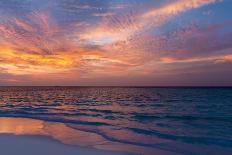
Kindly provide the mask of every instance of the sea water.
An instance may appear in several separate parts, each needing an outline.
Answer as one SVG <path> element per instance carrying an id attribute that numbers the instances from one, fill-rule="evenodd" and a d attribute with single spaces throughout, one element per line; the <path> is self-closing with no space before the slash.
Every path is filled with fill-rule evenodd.
<path id="1" fill-rule="evenodd" d="M 42 120 L 50 122 L 58 122 L 66 124 L 74 129 L 97 134 L 108 141 L 148 148 L 156 148 L 174 153 L 187 154 L 204 154 L 217 147 L 211 154 L 231 154 L 232 152 L 224 151 L 232 148 L 232 88 L 190 88 L 186 87 L 182 88 L 174 87 L 157 88 L 153 87 L 0 87 L 0 117 L 11 117 L 30 118 Z"/>

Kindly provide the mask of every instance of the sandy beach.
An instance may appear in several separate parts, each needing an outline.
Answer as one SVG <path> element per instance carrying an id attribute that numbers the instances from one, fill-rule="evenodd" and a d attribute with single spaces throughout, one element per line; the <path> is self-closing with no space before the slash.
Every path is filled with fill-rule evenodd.
<path id="1" fill-rule="evenodd" d="M 193 154 L 203 152 L 208 153 L 213 155 L 217 155 L 219 152 L 225 155 L 230 154 L 231 150 L 230 148 L 224 148 L 216 146 L 198 145 L 174 142 L 175 143 L 166 143 L 171 147 L 165 147 L 159 146 L 151 148 L 109 141 L 105 139 L 101 136 L 97 134 L 74 129 L 74 128 L 66 124 L 54 122 L 50 122 L 39 120 L 27 118 L 0 117 L 0 138 L 1 154 L 6 155 L 16 155 L 14 154 L 24 155 L 90 155 L 151 155 L 155 153 L 157 155 L 170 155 Z M 172 150 L 172 147 L 177 148 Z"/>
<path id="2" fill-rule="evenodd" d="M 54 155 L 106 155 L 135 155 L 143 153 L 144 154 L 151 154 L 151 152 L 155 152 L 158 154 L 176 155 L 173 153 L 157 149 L 148 149 L 144 147 L 139 147 L 137 146 L 108 141 L 99 135 L 71 128 L 65 124 L 61 123 L 51 122 L 27 118 L 18 118 L 0 117 L 0 139 L 1 153 L 5 155 L 11 155 L 15 154 L 26 155 Z"/>
<path id="3" fill-rule="evenodd" d="M 81 147 L 65 145 L 61 143 L 52 140 L 45 137 L 35 136 L 26 136 L 6 135 L 1 135 L 0 138 L 1 154 L 8 155 L 13 155 L 17 154 L 22 155 L 110 155 L 126 155 L 129 153 L 121 153 L 117 152 L 105 151 L 95 149 L 87 148 L 81 148 Z"/>
<path id="4" fill-rule="evenodd" d="M 50 123 L 38 120 L 23 118 L 0 118 L 0 138 L 1 154 L 8 155 L 18 154 L 23 155 L 75 155 L 109 155 L 107 154 L 114 155 L 125 155 L 130 153 L 125 153 L 109 151 L 102 150 L 93 148 L 95 147 L 93 146 L 100 143 L 104 140 L 97 136 L 94 136 L 90 133 L 79 131 L 73 130 L 60 123 Z M 84 147 L 78 147 L 82 145 Z"/>
<path id="5" fill-rule="evenodd" d="M 93 136 L 91 133 L 86 133 L 81 131 L 77 131 L 74 135 L 74 131 L 67 127 L 63 124 L 59 123 L 47 123 L 43 121 L 24 118 L 0 118 L 0 138 L 1 154 L 8 155 L 16 155 L 14 154 L 24 155 L 83 155 L 128 155 L 129 153 L 116 152 L 97 149 L 94 149 L 93 146 L 101 141 L 100 137 Z M 74 144 L 74 141 L 79 142 L 78 146 Z M 82 145 L 84 147 L 78 147 Z"/>

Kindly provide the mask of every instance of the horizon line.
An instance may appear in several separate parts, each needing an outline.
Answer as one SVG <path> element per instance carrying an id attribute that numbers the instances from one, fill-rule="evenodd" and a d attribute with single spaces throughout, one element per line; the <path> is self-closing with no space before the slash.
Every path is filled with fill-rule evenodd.
<path id="1" fill-rule="evenodd" d="M 232 85 L 226 86 L 219 86 L 221 85 L 213 86 L 206 86 L 208 85 L 203 86 L 205 85 L 199 86 L 200 85 L 196 86 L 187 86 L 189 85 L 183 86 L 148 86 L 144 85 L 143 87 L 143 85 L 139 86 L 134 85 L 122 86 L 109 85 L 105 86 L 104 85 L 100 86 L 100 85 L 95 86 L 93 85 L 94 86 L 88 85 L 81 86 L 75 85 L 74 86 L 68 85 L 9 85 L 3 86 L 3 85 L 1 86 L 0 84 L 0 87 L 139 87 L 137 88 L 142 87 L 140 88 L 144 87 L 161 88 L 173 88 L 171 87 L 176 88 L 228 88 L 232 87 Z"/>

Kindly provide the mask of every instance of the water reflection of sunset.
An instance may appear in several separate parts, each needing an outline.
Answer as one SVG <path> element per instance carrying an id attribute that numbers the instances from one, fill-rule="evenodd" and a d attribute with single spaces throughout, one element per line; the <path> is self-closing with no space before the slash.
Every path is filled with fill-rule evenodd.
<path id="1" fill-rule="evenodd" d="M 0 121 L 0 133 L 3 134 L 7 134 L 24 135 L 43 135 L 46 133 L 43 130 L 44 125 L 43 122 L 43 121 L 29 119 L 23 118 L 1 118 Z"/>
<path id="2" fill-rule="evenodd" d="M 104 139 L 97 135 L 81 131 L 75 130 L 61 123 L 51 123 L 38 120 L 23 118 L 0 118 L 0 133 L 3 134 L 27 135 L 34 135 L 47 136 L 66 144 L 74 144 L 82 146 L 89 146 L 87 145 L 93 146 L 104 142 Z"/>
<path id="3" fill-rule="evenodd" d="M 150 149 L 139 146 L 135 146 L 127 144 L 122 144 L 115 142 L 111 142 L 98 135 L 97 134 L 83 131 L 74 129 L 75 127 L 75 125 L 73 125 L 74 128 L 72 128 L 66 125 L 61 123 L 57 123 L 47 122 L 39 120 L 24 118 L 6 118 L 2 117 L 1 119 L 0 117 L 0 134 L 10 134 L 19 135 L 24 136 L 22 135 L 41 136 L 46 136 L 65 144 L 74 145 L 76 145 L 84 147 L 96 148 L 106 150 L 121 151 L 132 152 L 136 153 L 139 152 L 148 153 L 151 151 L 156 151 L 156 149 L 154 149 L 150 148 Z"/>

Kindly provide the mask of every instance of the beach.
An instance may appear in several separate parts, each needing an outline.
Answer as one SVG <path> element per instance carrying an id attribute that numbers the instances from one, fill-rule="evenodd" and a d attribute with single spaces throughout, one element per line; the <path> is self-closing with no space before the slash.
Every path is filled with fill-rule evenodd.
<path id="1" fill-rule="evenodd" d="M 65 145 L 63 144 L 47 138 L 46 137 L 34 136 L 26 136 L 6 135 L 0 135 L 0 143 L 1 149 L 0 153 L 4 155 L 16 155 L 14 154 L 23 155 L 126 155 L 129 153 L 121 153 L 109 151 L 104 151 L 95 149 L 87 148 L 81 148 L 81 147 Z"/>
<path id="2" fill-rule="evenodd" d="M 157 155 L 175 155 L 200 153 L 199 152 L 209 153 L 213 155 L 217 155 L 219 151 L 225 155 L 229 155 L 232 150 L 231 148 L 225 148 L 216 146 L 210 147 L 206 147 L 202 145 L 189 145 L 177 143 L 173 144 L 169 144 L 171 148 L 163 148 L 158 146 L 153 148 L 148 148 L 144 147 L 118 143 L 116 142 L 111 142 L 96 134 L 73 129 L 62 123 L 46 122 L 44 121 L 26 118 L 0 117 L 0 139 L 1 153 L 5 155 L 12 155 L 16 154 L 23 155 L 66 155 L 129 155 L 151 155 L 155 153 Z M 178 151 L 178 149 L 170 149 L 174 146 L 177 148 L 186 147 L 185 151 Z"/>
<path id="3" fill-rule="evenodd" d="M 166 154 L 167 155 L 176 155 L 179 153 L 176 153 L 159 149 L 136 146 L 127 144 L 123 144 L 115 142 L 111 142 L 105 139 L 101 136 L 94 133 L 87 132 L 79 130 L 75 130 L 66 125 L 62 123 L 50 122 L 39 120 L 27 118 L 0 117 L 0 139 L 1 153 L 8 155 L 18 154 L 27 155 L 42 155 L 40 154 L 48 155 L 52 154 L 57 155 L 115 155 L 139 155 L 142 153 L 145 155 L 151 154 L 155 152 L 158 155 Z"/>
<path id="4" fill-rule="evenodd" d="M 42 154 L 47 155 L 51 154 L 52 155 L 85 155 L 108 155 L 106 154 L 115 155 L 125 155 L 130 153 L 125 153 L 109 151 L 105 151 L 98 149 L 93 149 L 94 145 L 99 144 L 105 141 L 98 136 L 90 133 L 86 133 L 81 131 L 76 131 L 74 134 L 71 129 L 67 128 L 64 124 L 58 123 L 49 123 L 39 120 L 30 119 L 24 118 L 0 118 L 0 138 L 1 154 L 10 155 L 16 154 L 29 155 L 40 155 Z M 86 147 L 79 147 L 84 146 Z M 57 128 L 57 130 L 54 129 Z"/>

